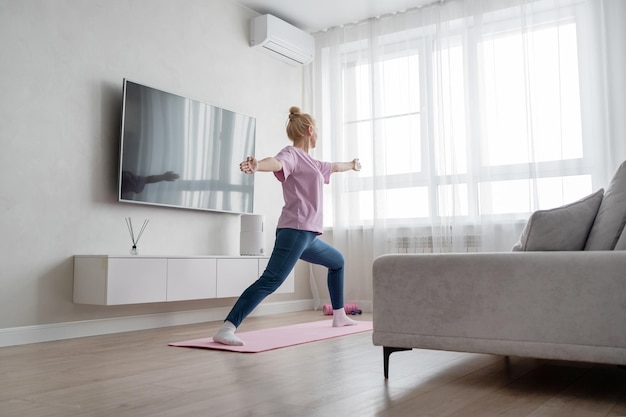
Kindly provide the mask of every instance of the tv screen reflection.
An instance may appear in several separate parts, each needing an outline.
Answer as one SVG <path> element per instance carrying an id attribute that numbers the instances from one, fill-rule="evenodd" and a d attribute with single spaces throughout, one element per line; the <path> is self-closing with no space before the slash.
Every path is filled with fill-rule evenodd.
<path id="1" fill-rule="evenodd" d="M 255 138 L 255 118 L 125 80 L 119 182 L 119 201 L 204 210 L 249 213 L 253 213 L 254 177 L 240 173 L 239 162 L 254 154 Z"/>

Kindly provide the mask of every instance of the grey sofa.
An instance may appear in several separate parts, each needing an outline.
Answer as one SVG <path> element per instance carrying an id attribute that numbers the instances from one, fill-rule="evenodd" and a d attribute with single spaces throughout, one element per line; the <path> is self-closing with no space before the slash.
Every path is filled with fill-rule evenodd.
<path id="1" fill-rule="evenodd" d="M 374 260 L 373 268 L 373 344 L 383 347 L 384 375 L 388 377 L 390 354 L 396 351 L 419 348 L 626 365 L 626 211 L 626 161 L 619 168 L 606 191 L 600 190 L 585 198 L 563 207 L 533 213 L 512 252 L 487 253 L 409 254 L 382 255 Z"/>

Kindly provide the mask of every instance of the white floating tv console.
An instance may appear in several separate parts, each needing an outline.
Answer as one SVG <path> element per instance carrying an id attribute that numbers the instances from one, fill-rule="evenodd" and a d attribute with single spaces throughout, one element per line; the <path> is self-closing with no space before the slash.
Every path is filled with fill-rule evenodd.
<path id="1" fill-rule="evenodd" d="M 185 256 L 99 255 L 75 255 L 74 260 L 74 285 L 73 302 L 79 304 L 108 305 L 116 305 L 234 297 L 238 297 L 242 292 L 262 274 L 269 260 L 269 257 L 245 256 Z M 293 270 L 276 293 L 294 293 L 294 273 Z"/>

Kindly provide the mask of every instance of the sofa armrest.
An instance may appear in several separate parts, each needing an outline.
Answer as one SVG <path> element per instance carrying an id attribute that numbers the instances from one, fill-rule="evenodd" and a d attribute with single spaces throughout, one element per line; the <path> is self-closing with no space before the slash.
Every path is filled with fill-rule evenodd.
<path id="1" fill-rule="evenodd" d="M 374 344 L 398 347 L 415 347 L 416 337 L 452 339 L 499 340 L 554 344 L 567 344 L 591 346 L 626 347 L 626 251 L 581 251 L 577 252 L 541 252 L 384 255 L 375 259 L 373 266 L 373 302 Z"/>

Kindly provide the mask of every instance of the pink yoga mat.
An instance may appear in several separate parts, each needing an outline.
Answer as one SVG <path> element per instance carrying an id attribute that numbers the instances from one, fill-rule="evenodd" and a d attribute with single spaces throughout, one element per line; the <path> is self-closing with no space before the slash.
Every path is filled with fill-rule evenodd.
<path id="1" fill-rule="evenodd" d="M 245 346 L 229 346 L 213 342 L 211 337 L 178 342 L 168 344 L 171 346 L 201 348 L 233 351 L 235 352 L 254 353 L 326 339 L 364 332 L 372 330 L 372 321 L 359 321 L 356 326 L 332 327 L 332 320 L 319 321 L 253 331 L 237 333 L 238 337 L 244 341 Z"/>

